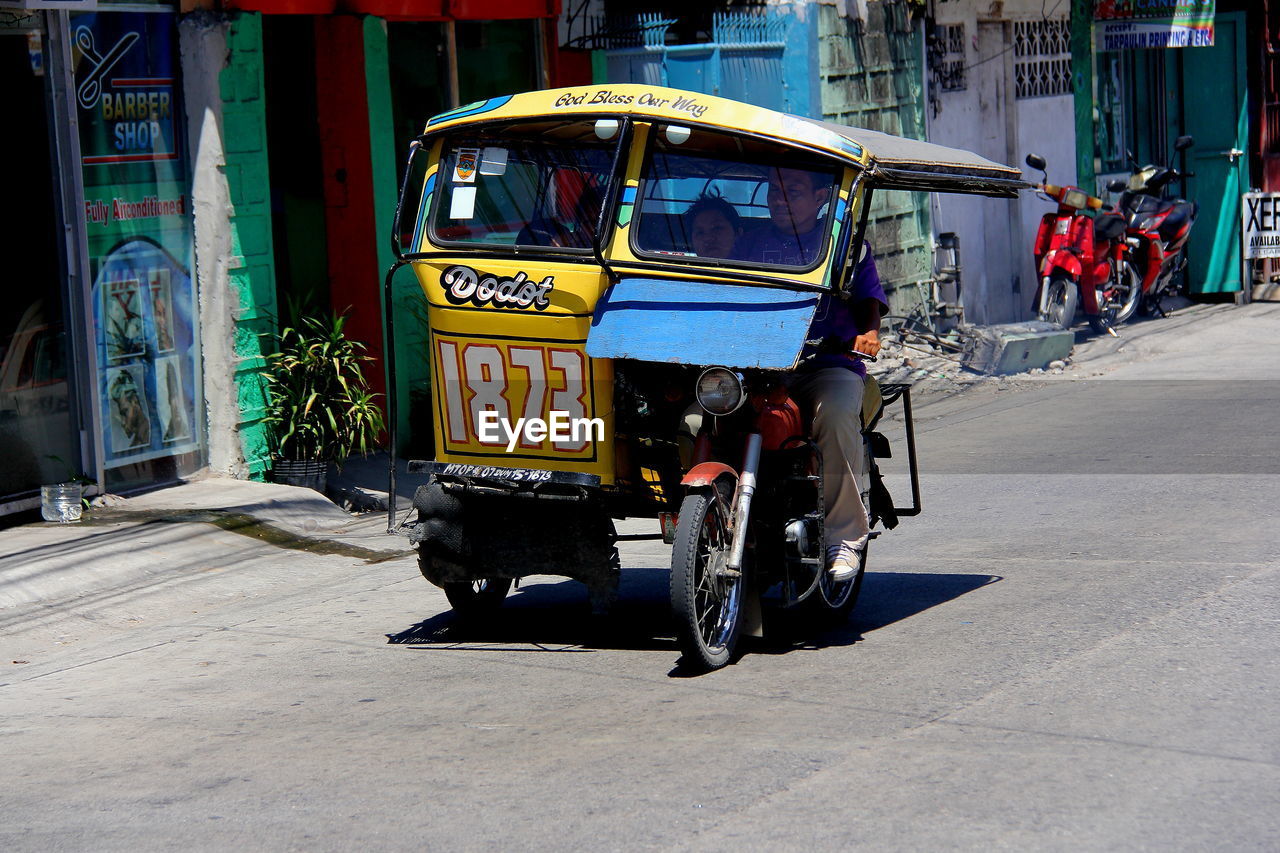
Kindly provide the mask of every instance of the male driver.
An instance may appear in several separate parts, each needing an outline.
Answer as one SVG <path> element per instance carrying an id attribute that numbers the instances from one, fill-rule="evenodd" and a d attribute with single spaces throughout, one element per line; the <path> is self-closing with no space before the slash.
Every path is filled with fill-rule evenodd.
<path id="1" fill-rule="evenodd" d="M 829 572 L 834 581 L 844 581 L 856 576 L 870 533 L 868 517 L 857 486 L 863 458 L 861 415 L 865 367 L 850 351 L 876 355 L 880 348 L 878 333 L 883 308 L 887 312 L 886 298 L 870 251 L 864 243 L 847 296 L 831 292 L 821 295 L 807 338 L 829 342 L 820 349 L 806 345 L 804 355 L 809 357 L 789 388 L 799 403 L 812 413 L 814 438 L 823 456 Z M 741 260 L 771 265 L 809 266 L 815 262 L 823 245 L 817 216 L 831 194 L 831 180 L 822 173 L 798 169 L 771 169 L 768 194 L 770 222 L 743 237 L 737 254 Z"/>

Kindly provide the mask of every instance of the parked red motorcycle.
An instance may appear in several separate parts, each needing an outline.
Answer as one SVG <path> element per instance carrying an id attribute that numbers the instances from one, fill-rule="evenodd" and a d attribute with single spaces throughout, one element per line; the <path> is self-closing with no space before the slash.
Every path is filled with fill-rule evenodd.
<path id="1" fill-rule="evenodd" d="M 1117 213 L 1103 213 L 1091 218 L 1086 211 L 1111 210 L 1103 201 L 1076 187 L 1047 184 L 1046 160 L 1037 154 L 1028 154 L 1026 164 L 1043 172 L 1046 181 L 1037 185 L 1038 192 L 1058 204 L 1058 211 L 1044 215 L 1038 230 L 1033 251 L 1040 280 L 1036 305 L 1039 319 L 1071 327 L 1078 307 L 1086 316 L 1091 327 L 1097 332 L 1115 334 L 1113 327 L 1128 320 L 1136 310 L 1141 294 L 1141 281 L 1138 272 L 1125 256 L 1125 218 Z"/>
<path id="2" fill-rule="evenodd" d="M 1194 172 L 1183 172 L 1167 166 L 1149 165 L 1135 169 L 1121 195 L 1118 208 L 1127 223 L 1126 237 L 1129 260 L 1140 276 L 1142 295 L 1138 310 L 1145 315 L 1156 314 L 1164 316 L 1161 299 L 1175 289 L 1175 278 L 1186 266 L 1185 248 L 1199 208 L 1198 203 L 1179 198 L 1167 198 L 1167 188 L 1173 181 L 1194 177 Z M 1183 151 L 1195 144 L 1192 136 L 1180 136 L 1174 143 L 1174 151 Z"/>

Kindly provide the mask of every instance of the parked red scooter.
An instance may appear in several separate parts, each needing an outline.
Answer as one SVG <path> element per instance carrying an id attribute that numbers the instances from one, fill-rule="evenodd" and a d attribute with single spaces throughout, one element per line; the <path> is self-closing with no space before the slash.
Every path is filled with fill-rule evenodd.
<path id="1" fill-rule="evenodd" d="M 1128 224 L 1126 238 L 1129 247 L 1128 256 L 1141 278 L 1142 294 L 1139 310 L 1144 314 L 1166 316 L 1160 304 L 1163 297 L 1174 290 L 1175 275 L 1183 270 L 1187 263 L 1184 249 L 1198 212 L 1198 203 L 1179 198 L 1170 199 L 1165 197 L 1170 182 L 1195 176 L 1193 172 L 1183 172 L 1167 166 L 1148 165 L 1134 170 L 1121 196 L 1118 207 Z M 1174 143 L 1174 151 L 1183 151 L 1195 144 L 1192 136 L 1180 136 Z"/>
<path id="2" fill-rule="evenodd" d="M 1078 306 L 1094 330 L 1115 335 L 1113 327 L 1128 320 L 1136 309 L 1141 293 L 1138 271 L 1125 258 L 1125 219 L 1114 212 L 1091 217 L 1085 211 L 1109 209 L 1102 200 L 1091 196 L 1078 187 L 1047 184 L 1046 160 L 1037 154 L 1029 154 L 1025 160 L 1028 165 L 1045 173 L 1045 181 L 1037 185 L 1039 193 L 1058 204 L 1058 210 L 1042 217 L 1033 250 L 1040 281 L 1037 297 L 1038 318 L 1070 328 Z"/>

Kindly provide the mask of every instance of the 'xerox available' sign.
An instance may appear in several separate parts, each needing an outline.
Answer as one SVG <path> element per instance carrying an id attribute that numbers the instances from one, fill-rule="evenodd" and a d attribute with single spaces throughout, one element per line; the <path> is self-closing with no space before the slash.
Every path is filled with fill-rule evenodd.
<path id="1" fill-rule="evenodd" d="M 1242 196 L 1242 226 L 1244 259 L 1280 257 L 1280 193 L 1247 193 Z"/>

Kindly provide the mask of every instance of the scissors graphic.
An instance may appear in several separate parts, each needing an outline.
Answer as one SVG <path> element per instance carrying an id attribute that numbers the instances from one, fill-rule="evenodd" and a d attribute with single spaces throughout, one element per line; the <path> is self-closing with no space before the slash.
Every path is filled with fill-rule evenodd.
<path id="1" fill-rule="evenodd" d="M 138 39 L 139 35 L 135 32 L 126 33 L 104 56 L 99 55 L 94 46 L 93 33 L 88 27 L 82 26 L 75 31 L 75 43 L 89 66 L 87 75 L 80 84 L 77 90 L 77 100 L 83 109 L 92 109 L 98 102 L 102 93 L 102 80 L 106 75 Z"/>

